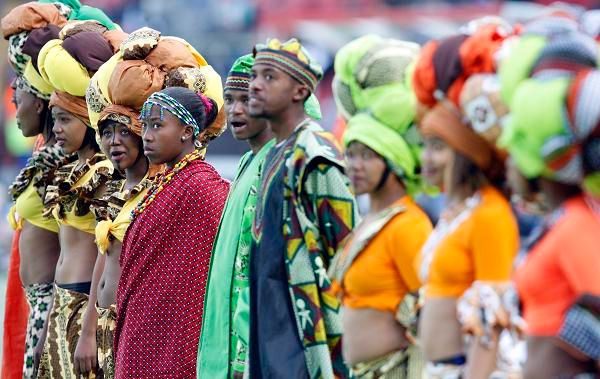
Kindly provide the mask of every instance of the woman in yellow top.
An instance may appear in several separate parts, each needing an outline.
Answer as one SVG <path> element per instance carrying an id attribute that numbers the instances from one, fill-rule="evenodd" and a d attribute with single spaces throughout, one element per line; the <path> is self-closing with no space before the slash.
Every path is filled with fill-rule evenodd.
<path id="1" fill-rule="evenodd" d="M 358 112 L 348 120 L 344 137 L 348 175 L 357 194 L 367 194 L 370 201 L 370 210 L 338 255 L 331 271 L 334 292 L 342 299 L 343 353 L 345 361 L 352 366 L 354 375 L 360 378 L 422 378 L 424 363 L 422 355 L 407 329 L 412 328 L 410 316 L 405 310 L 403 301 L 419 289 L 420 283 L 412 263 L 432 229 L 429 218 L 415 203 L 412 196 L 419 188 L 418 171 L 419 163 L 415 144 L 409 141 L 408 132 L 413 126 L 415 97 L 402 80 L 402 75 L 395 76 L 388 71 L 386 80 L 390 81 L 382 89 L 373 84 L 366 91 L 377 90 L 377 96 L 364 97 L 369 102 L 359 107 Z M 353 66 L 363 67 L 368 76 L 387 66 L 393 58 L 394 67 L 402 70 L 415 59 L 418 49 L 416 45 L 369 36 L 350 43 L 339 52 L 336 58 L 336 87 L 365 87 L 354 74 Z M 361 91 L 354 91 L 355 97 L 340 96 L 336 99 L 346 116 L 354 114 L 352 104 L 360 103 Z M 377 120 L 386 120 L 386 124 Z"/>
<path id="2" fill-rule="evenodd" d="M 209 137 L 216 137 L 223 128 L 222 121 L 219 128 L 219 109 L 223 106 L 221 79 L 211 66 L 187 67 L 194 59 L 193 49 L 185 47 L 183 39 L 181 45 L 182 49 L 170 49 L 168 54 L 156 55 L 162 50 L 165 39 L 161 40 L 156 31 L 156 47 L 145 52 L 147 60 L 129 59 L 129 51 L 138 47 L 139 40 L 147 41 L 148 37 L 139 30 L 131 33 L 121 47 L 123 59 L 113 66 L 110 61 L 103 65 L 92 79 L 88 92 L 100 93 L 100 88 L 107 88 L 114 103 L 102 109 L 94 109 L 88 100 L 88 112 L 98 111 L 98 129 L 102 150 L 126 179 L 111 182 L 111 189 L 116 185 L 117 192 L 111 193 L 107 198 L 107 209 L 102 216 L 106 219 L 99 222 L 95 228 L 96 241 L 100 253 L 94 269 L 90 298 L 90 302 L 96 302 L 96 307 L 88 307 L 82 322 L 82 334 L 75 352 L 75 363 L 83 373 L 94 371 L 98 362 L 98 374 L 107 379 L 113 378 L 115 374 L 113 340 L 116 323 L 116 294 L 121 272 L 120 259 L 123 239 L 131 221 L 132 212 L 147 193 L 153 178 L 163 166 L 150 165 L 143 152 L 140 115 L 138 105 L 144 103 L 148 96 L 148 92 L 131 90 L 135 85 L 145 88 L 159 89 L 165 86 L 184 86 L 200 91 L 215 99 L 216 106 L 209 116 Z M 144 65 L 157 71 L 159 66 L 166 70 L 170 68 L 168 80 L 164 75 L 146 75 L 146 71 L 131 69 L 137 65 Z M 169 66 L 183 63 L 186 67 Z M 119 53 L 110 60 L 118 58 Z"/>
<path id="3" fill-rule="evenodd" d="M 45 200 L 49 211 L 59 223 L 60 254 L 55 274 L 54 302 L 50 315 L 38 374 L 38 378 L 73 377 L 80 372 L 73 364 L 73 354 L 79 337 L 81 325 L 80 319 L 87 306 L 93 270 L 97 255 L 97 248 L 94 239 L 96 219 L 92 209 L 97 203 L 107 181 L 112 178 L 113 166 L 99 151 L 94 132 L 90 125 L 84 96 L 91 73 L 97 70 L 102 63 L 112 56 L 113 49 L 94 22 L 88 30 L 86 24 L 80 24 L 75 28 L 63 27 L 59 38 L 47 42 L 42 49 L 37 63 L 41 76 L 54 87 L 50 102 L 57 144 L 66 154 L 77 154 L 77 160 L 58 169 L 54 178 L 53 185 L 49 186 Z"/>
<path id="4" fill-rule="evenodd" d="M 502 41 L 501 24 L 481 24 L 472 34 L 455 36 L 426 44 L 416 66 L 413 83 L 417 99 L 427 108 L 420 123 L 421 133 L 425 139 L 437 138 L 442 150 L 450 148 L 450 159 L 443 172 L 443 188 L 447 198 L 447 204 L 439 222 L 424 247 L 416 263 L 425 291 L 425 299 L 419 322 L 419 340 L 428 363 L 427 374 L 429 378 L 488 378 L 496 367 L 498 334 L 492 323 L 483 331 L 468 330 L 463 320 L 457 317 L 459 299 L 472 287 L 477 294 L 481 285 L 510 281 L 512 262 L 518 248 L 518 228 L 509 203 L 499 188 L 503 172 L 503 154 L 494 148 L 506 110 L 499 100 L 499 89 L 494 75 L 473 75 L 474 72 L 490 72 L 494 70 L 493 53 Z M 476 334 L 467 345 L 464 336 L 469 333 Z M 425 143 L 426 154 L 436 145 Z"/>
<path id="5" fill-rule="evenodd" d="M 9 215 L 10 224 L 21 233 L 18 240 L 20 263 L 20 277 L 29 306 L 29 315 L 24 347 L 25 351 L 23 362 L 23 378 L 31 378 L 35 377 L 34 354 L 51 305 L 55 270 L 60 250 L 58 236 L 58 224 L 53 218 L 43 217 L 43 200 L 47 184 L 51 181 L 54 170 L 65 162 L 65 154 L 54 145 L 56 141 L 52 132 L 53 123 L 48 103 L 52 89 L 42 80 L 39 74 L 32 66 L 32 61 L 36 61 L 40 49 L 46 41 L 58 37 L 59 25 L 66 23 L 66 19 L 57 6 L 43 6 L 35 3 L 16 7 L 2 19 L 2 32 L 10 40 L 9 57 L 18 76 L 13 85 L 13 100 L 17 109 L 16 117 L 18 125 L 25 137 L 43 136 L 44 146 L 34 154 L 9 188 L 9 192 L 14 202 Z M 46 17 L 34 22 L 30 17 L 41 9 L 47 10 Z"/>

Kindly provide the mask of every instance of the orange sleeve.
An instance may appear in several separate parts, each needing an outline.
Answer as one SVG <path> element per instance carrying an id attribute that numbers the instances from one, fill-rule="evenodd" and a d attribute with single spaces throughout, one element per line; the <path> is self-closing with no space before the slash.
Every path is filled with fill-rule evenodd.
<path id="1" fill-rule="evenodd" d="M 510 280 L 513 266 L 513 260 L 517 253 L 519 240 L 517 224 L 511 212 L 504 209 L 496 207 L 482 210 L 473 221 L 474 221 L 472 240 L 472 250 L 474 266 L 474 274 L 475 280 L 490 281 L 505 281 Z"/>
<path id="2" fill-rule="evenodd" d="M 579 295 L 585 292 L 595 295 L 600 295 L 600 260 L 599 239 L 596 231 L 591 228 L 586 231 L 583 225 L 584 230 L 565 232 L 564 237 L 560 239 L 569 244 L 563 247 L 563 253 L 558 255 L 559 265 L 573 290 Z M 576 239 L 571 237 L 575 235 L 579 236 Z"/>
<path id="3" fill-rule="evenodd" d="M 423 220 L 419 217 L 410 217 L 401 219 L 394 223 L 386 235 L 387 250 L 389 253 L 409 292 L 413 292 L 419 289 L 421 285 L 414 263 L 417 256 L 432 230 L 432 226 L 429 220 L 424 215 Z"/>

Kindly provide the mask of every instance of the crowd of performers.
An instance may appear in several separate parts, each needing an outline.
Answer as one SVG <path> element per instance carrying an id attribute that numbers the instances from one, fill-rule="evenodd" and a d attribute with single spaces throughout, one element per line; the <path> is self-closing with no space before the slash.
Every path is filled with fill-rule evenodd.
<path id="1" fill-rule="evenodd" d="M 273 38 L 248 49 L 248 54 L 237 59 L 224 80 L 187 41 L 146 27 L 126 34 L 100 10 L 79 4 L 79 0 L 37 1 L 17 6 L 1 19 L 1 28 L 16 77 L 13 88 L 19 126 L 24 136 L 39 136 L 36 150 L 9 190 L 14 202 L 9 218 L 15 230 L 5 325 L 2 378 L 434 378 L 597 378 L 600 368 L 600 15 L 555 5 L 528 22 L 515 26 L 495 16 L 474 20 L 447 37 L 420 45 L 368 34 L 347 44 L 336 55 L 333 88 L 338 114 L 346 121 L 342 142 L 318 125 L 322 113 L 314 93 L 324 71 L 296 38 L 285 42 Z M 204 160 L 211 142 L 228 129 L 248 146 L 231 184 Z M 425 212 L 421 199 L 443 195 L 443 212 L 434 219 Z M 517 216 L 536 214 L 540 220 L 527 235 L 520 231 Z M 368 196 L 369 209 L 360 215 L 356 195 Z"/>

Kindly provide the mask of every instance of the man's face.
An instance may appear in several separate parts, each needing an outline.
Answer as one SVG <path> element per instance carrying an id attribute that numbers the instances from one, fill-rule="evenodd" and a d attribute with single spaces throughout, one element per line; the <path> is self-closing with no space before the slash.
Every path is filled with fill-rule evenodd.
<path id="1" fill-rule="evenodd" d="M 296 101 L 300 84 L 289 75 L 281 70 L 272 66 L 264 64 L 254 64 L 252 71 L 252 78 L 249 88 L 249 115 L 252 117 L 270 119 L 280 114 L 288 108 L 292 103 Z"/>
<path id="2" fill-rule="evenodd" d="M 229 127 L 232 132 L 235 139 L 245 141 L 256 137 L 262 133 L 267 127 L 267 120 L 250 117 L 249 110 L 249 95 L 248 91 L 240 90 L 231 90 L 229 89 L 224 91 L 224 105 Z"/>

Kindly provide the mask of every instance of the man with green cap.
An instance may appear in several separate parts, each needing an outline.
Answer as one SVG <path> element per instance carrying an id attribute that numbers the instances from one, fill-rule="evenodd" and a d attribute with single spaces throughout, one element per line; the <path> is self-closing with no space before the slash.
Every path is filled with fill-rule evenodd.
<path id="1" fill-rule="evenodd" d="M 255 62 L 252 69 L 249 106 L 250 116 L 267 119 L 278 143 L 269 151 L 264 164 L 258 202 L 252 230 L 253 242 L 250 264 L 250 307 L 249 372 L 251 378 L 343 378 L 350 376 L 341 354 L 341 328 L 339 316 L 340 305 L 337 298 L 328 293 L 331 285 L 327 272 L 330 262 L 343 239 L 351 232 L 358 220 L 357 207 L 344 170 L 344 159 L 333 137 L 307 116 L 306 104 L 322 76 L 322 71 L 296 39 L 283 43 L 273 38 L 264 45 L 257 45 L 254 52 Z"/>
<path id="2" fill-rule="evenodd" d="M 229 125 L 235 139 L 247 141 L 251 149 L 242 157 L 222 216 L 218 233 L 214 245 L 205 301 L 202 332 L 199 347 L 197 365 L 197 378 L 237 378 L 243 376 L 247 358 L 249 284 L 248 280 L 252 222 L 257 203 L 257 188 L 260 183 L 260 170 L 267 152 L 274 143 L 273 137 L 266 120 L 253 118 L 248 115 L 248 87 L 254 58 L 249 54 L 236 59 L 227 77 L 224 89 L 224 105 Z"/>

